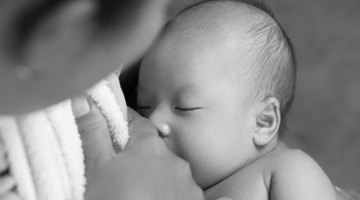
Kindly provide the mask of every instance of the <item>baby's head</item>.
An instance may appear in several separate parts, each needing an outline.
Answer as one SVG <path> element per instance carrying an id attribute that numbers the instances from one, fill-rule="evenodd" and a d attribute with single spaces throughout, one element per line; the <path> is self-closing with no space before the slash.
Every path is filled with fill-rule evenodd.
<path id="1" fill-rule="evenodd" d="M 273 17 L 262 4 L 246 3 L 234 0 L 215 0 L 202 2 L 186 9 L 167 24 L 158 40 L 146 55 L 142 63 L 139 76 L 138 99 L 138 108 L 140 113 L 153 121 L 169 147 L 175 153 L 189 162 L 195 179 L 202 188 L 206 188 L 220 181 L 253 160 L 275 148 L 284 119 L 293 99 L 295 84 L 295 62 L 291 45 L 287 37 Z"/>

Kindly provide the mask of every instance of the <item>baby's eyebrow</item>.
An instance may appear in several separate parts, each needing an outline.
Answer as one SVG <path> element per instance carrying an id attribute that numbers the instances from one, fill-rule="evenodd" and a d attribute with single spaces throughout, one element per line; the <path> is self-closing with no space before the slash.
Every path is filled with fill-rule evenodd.
<path id="1" fill-rule="evenodd" d="M 180 90 L 176 91 L 176 98 L 179 99 L 190 98 L 192 99 L 197 98 L 197 99 L 203 96 L 207 96 L 207 92 L 206 90 L 202 90 L 194 84 L 188 84 L 178 89 Z"/>
<path id="2" fill-rule="evenodd" d="M 184 86 L 180 87 L 179 92 L 184 92 L 193 91 L 195 90 L 196 92 L 197 88 L 196 85 L 192 83 L 187 83 L 189 84 L 183 85 Z"/>
<path id="3" fill-rule="evenodd" d="M 196 95 L 197 97 L 197 93 L 198 95 L 200 91 L 197 90 L 194 85 L 187 85 L 185 86 L 184 86 L 180 88 L 176 91 L 175 92 L 175 96 L 177 100 L 183 99 L 186 98 L 190 98 Z"/>

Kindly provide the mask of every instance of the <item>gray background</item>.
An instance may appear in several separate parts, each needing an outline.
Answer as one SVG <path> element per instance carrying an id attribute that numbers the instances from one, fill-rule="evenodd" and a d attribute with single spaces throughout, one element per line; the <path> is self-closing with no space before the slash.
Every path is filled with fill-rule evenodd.
<path id="1" fill-rule="evenodd" d="M 302 149 L 313 157 L 322 167 L 334 183 L 344 188 L 360 191 L 360 85 L 360 0 L 265 0 L 273 10 L 276 16 L 287 32 L 295 46 L 299 66 L 297 92 L 295 103 L 289 121 L 289 131 L 285 138 L 290 146 Z M 183 7 L 198 0 L 177 0 L 175 5 L 169 13 L 174 14 Z"/>

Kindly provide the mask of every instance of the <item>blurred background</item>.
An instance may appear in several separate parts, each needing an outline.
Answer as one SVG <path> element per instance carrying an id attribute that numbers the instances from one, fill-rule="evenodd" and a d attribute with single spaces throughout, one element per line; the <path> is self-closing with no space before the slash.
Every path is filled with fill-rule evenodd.
<path id="1" fill-rule="evenodd" d="M 286 142 L 292 147 L 299 148 L 311 155 L 321 166 L 336 185 L 345 188 L 360 191 L 360 0 L 264 0 L 273 10 L 278 20 L 282 25 L 292 41 L 296 51 L 299 66 L 298 75 L 297 93 L 292 112 L 289 119 L 289 130 L 285 138 Z M 175 4 L 170 11 L 171 15 L 176 13 L 184 7 L 199 0 L 177 0 Z"/>

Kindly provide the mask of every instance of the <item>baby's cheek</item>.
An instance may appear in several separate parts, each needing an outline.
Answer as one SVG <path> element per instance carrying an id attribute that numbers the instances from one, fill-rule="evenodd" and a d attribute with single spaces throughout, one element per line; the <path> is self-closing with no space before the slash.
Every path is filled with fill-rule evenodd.
<path id="1" fill-rule="evenodd" d="M 195 136 L 187 136 L 189 137 L 183 138 L 182 142 L 178 144 L 179 156 L 189 162 L 191 168 L 192 174 L 195 180 L 200 186 L 204 187 L 211 183 L 211 178 L 213 177 L 213 173 L 212 173 L 217 166 L 217 160 L 212 155 L 213 151 L 217 148 L 213 146 L 210 148 L 206 140 Z M 195 134 L 197 133 L 192 133 Z"/>
<path id="2" fill-rule="evenodd" d="M 217 170 L 218 172 L 217 168 L 222 167 L 212 158 L 208 156 L 212 153 L 208 152 L 202 152 L 202 154 L 198 153 L 195 153 L 198 155 L 192 155 L 192 156 L 189 160 L 190 165 L 193 177 L 197 184 L 199 184 L 201 188 L 206 188 L 216 183 L 218 179 Z"/>

